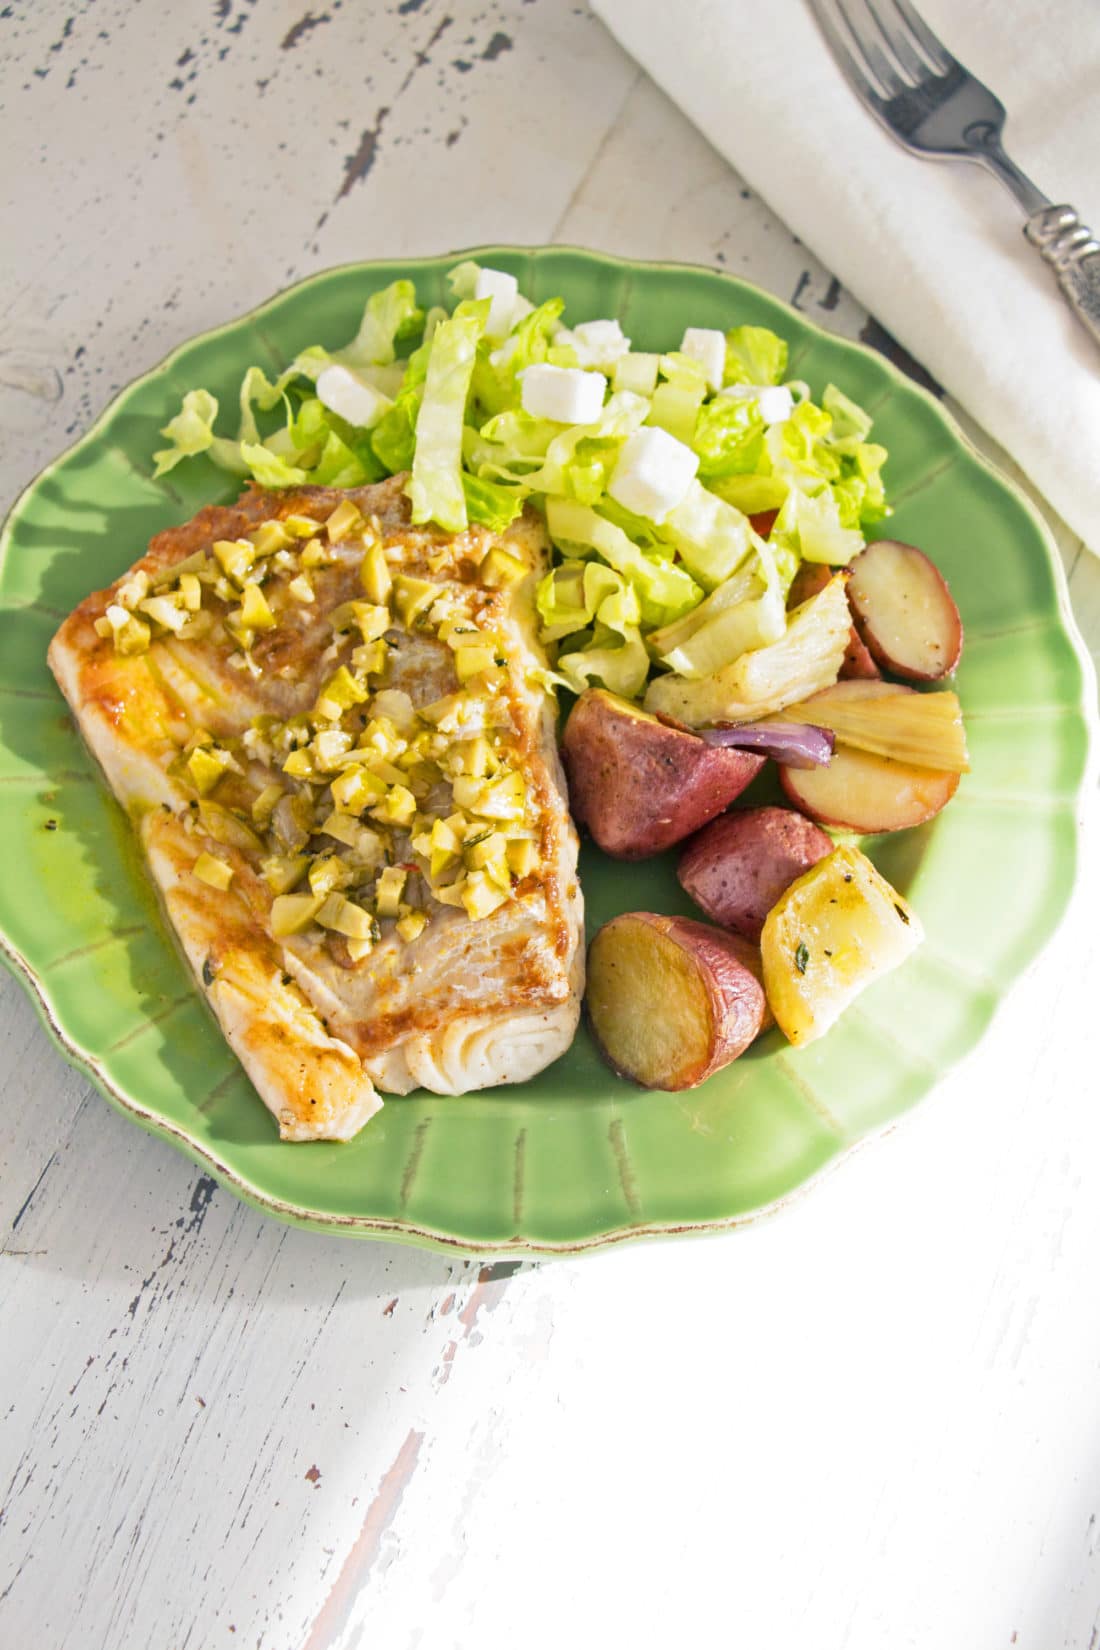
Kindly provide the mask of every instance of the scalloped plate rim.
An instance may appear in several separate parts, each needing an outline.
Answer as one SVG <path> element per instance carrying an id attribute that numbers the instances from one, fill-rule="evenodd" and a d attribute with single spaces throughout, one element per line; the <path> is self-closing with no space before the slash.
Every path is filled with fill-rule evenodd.
<path id="1" fill-rule="evenodd" d="M 284 299 L 324 280 L 360 272 L 400 274 L 467 258 L 573 255 L 615 270 L 700 274 L 767 300 L 790 315 L 795 326 L 866 357 L 898 387 L 924 401 L 944 424 L 963 458 L 994 478 L 1036 528 L 1050 567 L 1061 625 L 1081 672 L 1080 700 L 1070 708 L 1080 715 L 1087 741 L 1073 806 L 1072 885 L 1061 909 L 1030 935 L 1025 958 L 970 1046 L 940 1071 L 920 1103 L 930 1098 L 949 1071 L 957 1072 L 992 1033 L 1023 978 L 1066 920 L 1079 870 L 1082 826 L 1100 769 L 1100 719 L 1095 668 L 1073 615 L 1064 566 L 1046 521 L 1021 487 L 978 449 L 947 407 L 872 347 L 828 329 L 775 294 L 726 270 L 682 261 L 634 259 L 569 244 L 494 243 L 430 255 L 351 261 L 321 269 L 276 291 L 256 306 L 187 338 L 115 392 L 85 432 L 46 463 L 18 493 L 0 525 L 0 574 L 5 566 L 15 526 L 27 499 L 61 466 L 96 441 L 122 403 L 138 388 L 167 374 L 186 351 L 258 321 Z M 84 1072 L 112 1107 L 147 1132 L 164 1139 L 251 1206 L 303 1230 L 412 1244 L 441 1252 L 480 1256 L 565 1256 L 661 1236 L 696 1236 L 732 1231 L 769 1218 L 904 1120 L 904 1112 L 843 1146 L 788 1193 L 737 1215 L 690 1221 L 624 1223 L 560 1243 L 523 1239 L 474 1242 L 432 1227 L 392 1218 L 328 1213 L 269 1195 L 210 1151 L 192 1135 L 114 1085 L 94 1053 L 63 1031 L 44 979 L 5 932 L 0 913 L 0 960 L 26 991 L 48 1036 L 69 1063 Z"/>

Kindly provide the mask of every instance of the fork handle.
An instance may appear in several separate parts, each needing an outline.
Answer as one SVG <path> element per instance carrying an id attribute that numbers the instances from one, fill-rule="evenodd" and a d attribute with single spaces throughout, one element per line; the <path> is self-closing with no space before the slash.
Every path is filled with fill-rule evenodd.
<path id="1" fill-rule="evenodd" d="M 1024 233 L 1055 273 L 1070 306 L 1096 342 L 1100 345 L 1100 244 L 1081 222 L 1075 209 L 1068 205 L 1052 205 L 1032 214 L 1025 223 Z"/>

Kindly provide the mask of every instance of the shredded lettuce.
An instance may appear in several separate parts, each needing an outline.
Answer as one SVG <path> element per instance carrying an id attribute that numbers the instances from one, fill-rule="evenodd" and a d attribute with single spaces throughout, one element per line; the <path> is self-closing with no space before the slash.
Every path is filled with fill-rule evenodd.
<path id="1" fill-rule="evenodd" d="M 596 552 L 632 586 L 637 595 L 643 623 L 650 627 L 666 624 L 697 605 L 704 593 L 684 569 L 669 561 L 654 559 L 631 541 L 621 529 L 589 507 L 570 500 L 552 498 L 547 500 L 547 524 L 551 537 L 557 542 Z"/>
<path id="2" fill-rule="evenodd" d="M 496 532 L 503 532 L 523 510 L 523 495 L 518 489 L 474 476 L 464 470 L 461 474 L 461 482 L 465 498 L 468 521 L 479 523 Z"/>
<path id="3" fill-rule="evenodd" d="M 762 386 L 780 384 L 786 372 L 789 351 L 786 341 L 768 329 L 746 325 L 731 328 L 726 335 L 725 383 L 743 383 Z"/>
<path id="4" fill-rule="evenodd" d="M 158 433 L 168 438 L 169 446 L 154 453 L 154 477 L 169 473 L 183 459 L 205 453 L 220 467 L 242 476 L 249 474 L 247 462 L 241 458 L 238 443 L 214 435 L 213 425 L 218 413 L 218 401 L 209 391 L 199 388 L 186 393 L 179 413 Z"/>
<path id="5" fill-rule="evenodd" d="M 771 543 L 794 551 L 805 560 L 835 565 L 845 565 L 865 546 L 863 537 L 859 530 L 842 525 L 837 499 L 827 487 L 813 495 L 792 487 L 772 529 Z"/>
<path id="6" fill-rule="evenodd" d="M 448 532 L 457 533 L 466 527 L 468 519 L 462 476 L 462 444 L 466 402 L 469 392 L 478 341 L 483 333 L 490 309 L 489 300 L 471 301 L 462 302 L 451 318 L 439 324 L 432 338 L 421 402 L 416 421 L 412 472 L 407 491 L 411 501 L 413 524 L 434 522 Z"/>
<path id="7" fill-rule="evenodd" d="M 690 442 L 700 459 L 699 475 L 702 480 L 756 472 L 765 456 L 764 443 L 765 427 L 756 402 L 748 397 L 717 396 L 701 408 Z"/>
<path id="8" fill-rule="evenodd" d="M 661 530 L 663 535 L 671 539 L 685 568 L 705 590 L 710 591 L 730 576 L 752 550 L 755 537 L 747 518 L 742 512 L 695 481 L 681 502 L 666 517 Z"/>
<path id="9" fill-rule="evenodd" d="M 485 336 L 479 342 L 473 377 L 473 400 L 483 421 L 516 405 L 520 399 L 519 374 L 528 367 L 548 359 L 552 336 L 559 324 L 565 300 L 557 298 L 548 301 L 521 318 L 504 340 L 496 344 Z"/>
<path id="10" fill-rule="evenodd" d="M 637 594 L 622 575 L 598 561 L 567 561 L 540 580 L 536 600 L 546 639 L 572 638 L 577 645 L 558 656 L 557 673 L 561 683 L 579 693 L 593 680 L 624 697 L 633 698 L 640 694 L 649 671 L 649 656 L 640 632 L 641 609 Z"/>
<path id="11" fill-rule="evenodd" d="M 397 345 L 417 334 L 424 324 L 424 312 L 418 307 L 414 284 L 408 280 L 397 280 L 368 299 L 356 337 L 332 359 L 350 367 L 393 363 Z"/>
<path id="12" fill-rule="evenodd" d="M 205 386 L 189 390 L 154 456 L 156 476 L 199 454 L 233 475 L 275 489 L 311 484 L 351 488 L 404 472 L 414 520 L 458 533 L 471 522 L 505 533 L 530 499 L 545 516 L 557 563 L 538 586 L 542 640 L 561 654 L 545 682 L 579 691 L 590 681 L 638 698 L 655 668 L 667 703 L 679 702 L 672 683 L 697 684 L 749 672 L 753 656 L 784 646 L 793 622 L 784 604 L 802 561 L 843 567 L 863 547 L 865 529 L 889 513 L 884 483 L 885 449 L 872 440 L 872 416 L 832 383 L 815 396 L 808 384 L 788 379 L 788 345 L 767 327 L 735 326 L 726 334 L 725 386 L 748 386 L 749 393 L 714 393 L 699 362 L 677 350 L 656 354 L 629 353 L 600 369 L 609 383 L 597 422 L 569 428 L 524 410 L 521 375 L 531 365 L 576 366 L 582 334 L 566 329 L 560 296 L 536 305 L 518 296 L 503 334 L 487 335 L 492 300 L 475 298 L 481 268 L 469 259 L 450 271 L 448 307 L 421 308 L 413 282 L 399 279 L 368 296 L 354 337 L 305 347 L 282 372 L 251 364 L 239 383 L 236 427 L 218 433 L 219 401 Z M 659 523 L 624 509 L 606 490 L 627 438 L 646 424 L 664 429 L 696 452 L 699 473 L 681 502 Z M 390 403 L 370 430 L 352 426 L 320 401 L 314 387 L 326 365 L 346 365 Z M 790 415 L 766 425 L 754 390 L 784 383 L 794 399 Z M 775 516 L 766 539 L 755 530 L 763 513 Z"/>
<path id="13" fill-rule="evenodd" d="M 711 491 L 749 516 L 780 508 L 785 500 L 790 489 L 788 482 L 777 475 L 738 475 L 713 479 L 708 484 Z"/>
<path id="14" fill-rule="evenodd" d="M 660 357 L 659 368 L 661 379 L 651 398 L 648 420 L 686 444 L 691 444 L 699 411 L 707 392 L 707 383 L 703 366 L 692 357 L 676 352 Z"/>
<path id="15" fill-rule="evenodd" d="M 248 467 L 248 473 L 263 486 L 275 489 L 301 485 L 311 478 L 305 470 L 290 463 L 274 454 L 266 447 L 259 443 L 240 443 L 241 455 Z"/>

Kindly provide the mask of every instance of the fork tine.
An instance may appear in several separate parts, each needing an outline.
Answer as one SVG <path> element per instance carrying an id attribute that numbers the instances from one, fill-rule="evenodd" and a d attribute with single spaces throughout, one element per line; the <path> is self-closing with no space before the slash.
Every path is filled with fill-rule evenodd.
<path id="1" fill-rule="evenodd" d="M 915 87 L 919 85 L 938 72 L 935 67 L 917 48 L 904 20 L 899 21 L 896 0 L 865 0 L 866 8 L 890 55 L 904 77 Z"/>
<path id="2" fill-rule="evenodd" d="M 844 23 L 849 39 L 848 51 L 854 46 L 865 72 L 881 89 L 881 95 L 887 102 L 906 89 L 906 84 L 896 68 L 891 64 L 873 36 L 876 31 L 862 19 L 858 22 L 853 19 L 853 13 L 861 0 L 834 0 L 836 9 Z"/>
<path id="3" fill-rule="evenodd" d="M 907 0 L 885 0 L 885 5 L 895 13 L 910 43 L 931 69 L 937 73 L 947 73 L 958 66 L 956 60 Z"/>
<path id="4" fill-rule="evenodd" d="M 859 48 L 859 38 L 844 7 L 843 0 L 810 0 L 811 8 L 838 63 L 858 95 L 873 108 L 878 109 L 885 105 L 899 88 L 890 78 L 883 80 Z"/>
<path id="5" fill-rule="evenodd" d="M 849 31 L 838 25 L 828 0 L 810 0 L 810 5 L 819 26 L 839 66 L 859 97 L 873 108 L 879 108 L 884 102 L 884 94 L 873 85 L 856 61 L 852 50 Z"/>

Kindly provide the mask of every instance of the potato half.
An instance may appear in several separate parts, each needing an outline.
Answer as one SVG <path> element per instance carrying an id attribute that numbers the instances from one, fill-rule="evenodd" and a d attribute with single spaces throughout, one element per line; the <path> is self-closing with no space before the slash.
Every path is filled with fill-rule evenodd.
<path id="1" fill-rule="evenodd" d="M 690 919 L 640 912 L 612 918 L 597 934 L 589 948 L 586 1004 L 589 1022 L 601 1053 L 618 1073 L 647 1088 L 676 1091 L 694 1087 L 742 1053 L 759 1033 L 765 1012 L 765 996 L 757 977 L 742 959 L 741 944 L 720 930 Z"/>
<path id="2" fill-rule="evenodd" d="M 719 814 L 744 790 L 764 765 L 764 757 L 745 751 L 710 747 L 692 732 L 667 725 L 635 705 L 603 690 L 589 690 L 579 698 L 566 723 L 562 747 L 573 816 L 608 855 L 625 860 L 651 856 L 679 841 Z"/>
<path id="3" fill-rule="evenodd" d="M 843 844 L 791 885 L 767 916 L 760 942 L 767 999 L 781 1030 L 791 1043 L 803 1045 L 825 1034 L 848 1004 L 877 978 L 902 963 L 925 937 L 917 914 L 859 850 Z"/>

